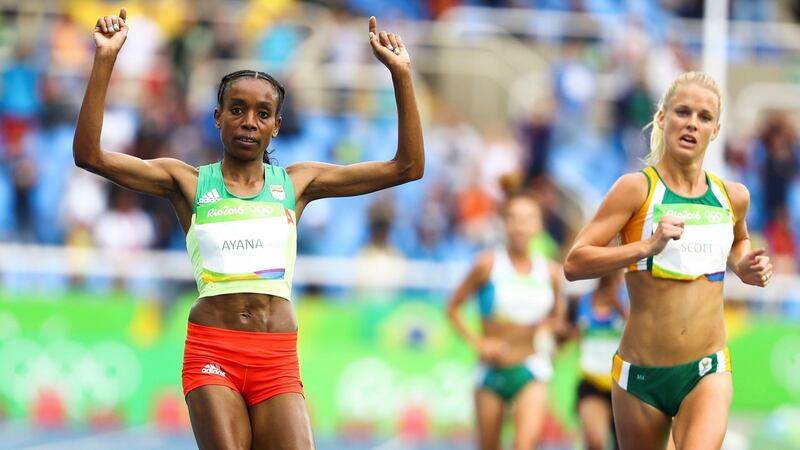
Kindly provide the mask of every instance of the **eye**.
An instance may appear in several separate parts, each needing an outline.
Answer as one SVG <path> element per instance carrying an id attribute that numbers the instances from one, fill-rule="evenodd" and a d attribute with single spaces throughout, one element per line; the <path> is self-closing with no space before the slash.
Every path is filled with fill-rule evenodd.
<path id="1" fill-rule="evenodd" d="M 708 122 L 712 121 L 713 118 L 711 116 L 707 115 L 700 116 L 704 122 Z"/>
<path id="2" fill-rule="evenodd" d="M 233 107 L 235 108 L 231 108 L 231 110 L 230 110 L 232 114 L 237 115 L 241 114 L 243 112 L 241 108 L 237 107 Z"/>
<path id="3" fill-rule="evenodd" d="M 269 118 L 269 113 L 265 111 L 260 111 L 258 114 L 261 119 L 265 119 Z"/>

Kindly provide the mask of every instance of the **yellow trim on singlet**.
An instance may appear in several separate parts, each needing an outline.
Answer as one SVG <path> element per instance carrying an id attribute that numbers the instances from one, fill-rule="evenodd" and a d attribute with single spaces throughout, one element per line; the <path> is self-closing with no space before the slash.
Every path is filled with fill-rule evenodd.
<path id="1" fill-rule="evenodd" d="M 710 180 L 717 185 L 727 201 L 729 209 L 734 225 L 737 223 L 737 219 L 730 196 L 724 184 L 723 180 L 712 174 L 713 173 L 706 172 Z"/>
<path id="2" fill-rule="evenodd" d="M 642 171 L 648 180 L 648 193 L 645 201 L 638 211 L 633 215 L 620 232 L 621 245 L 625 245 L 634 242 L 641 241 L 642 234 L 650 204 L 659 181 L 658 175 L 653 167 L 648 166 Z M 628 271 L 637 271 L 637 261 L 628 266 Z"/>
<path id="3" fill-rule="evenodd" d="M 643 204 L 625 225 L 619 233 L 619 239 L 620 245 L 624 245 L 640 241 L 650 234 L 645 232 L 645 227 L 648 226 L 647 220 L 649 214 L 652 214 L 651 207 L 656 191 L 660 192 L 668 189 L 661 180 L 656 169 L 652 166 L 647 166 L 642 171 L 648 181 L 648 190 L 646 199 Z M 709 188 L 725 210 L 729 210 L 734 226 L 737 220 L 729 194 L 722 179 L 709 172 L 705 172 L 713 186 L 709 186 Z M 649 264 L 647 258 L 630 264 L 626 269 L 630 272 L 645 270 L 645 264 Z M 659 190 L 659 185 L 663 186 Z M 722 199 L 719 194 L 722 194 Z"/>

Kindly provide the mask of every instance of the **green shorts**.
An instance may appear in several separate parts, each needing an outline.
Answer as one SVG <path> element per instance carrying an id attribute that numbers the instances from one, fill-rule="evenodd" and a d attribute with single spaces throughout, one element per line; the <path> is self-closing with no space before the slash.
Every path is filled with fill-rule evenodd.
<path id="1" fill-rule="evenodd" d="M 729 349 L 725 349 L 691 362 L 674 366 L 636 366 L 625 361 L 616 353 L 613 358 L 612 377 L 619 387 L 630 393 L 642 401 L 655 407 L 671 417 L 676 415 L 683 400 L 701 379 L 708 374 L 722 372 L 732 372 Z"/>
<path id="2" fill-rule="evenodd" d="M 479 365 L 476 376 L 476 388 L 481 389 L 486 389 L 495 393 L 506 402 L 510 402 L 529 382 L 534 381 L 546 382 L 550 380 L 553 370 L 548 357 L 543 355 L 532 355 L 519 365 L 501 367 L 497 366 L 491 366 L 483 364 Z"/>

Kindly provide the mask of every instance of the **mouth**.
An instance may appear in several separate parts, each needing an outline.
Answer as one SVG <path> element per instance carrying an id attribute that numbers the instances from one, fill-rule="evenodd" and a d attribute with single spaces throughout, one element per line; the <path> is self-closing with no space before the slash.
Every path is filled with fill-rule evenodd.
<path id="1" fill-rule="evenodd" d="M 246 147 L 252 147 L 257 146 L 259 145 L 259 141 L 255 137 L 247 136 L 238 136 L 233 140 L 239 144 Z"/>
<path id="2" fill-rule="evenodd" d="M 682 146 L 689 146 L 693 147 L 693 146 L 697 145 L 697 140 L 694 136 L 688 135 L 681 135 L 679 139 L 679 143 L 680 142 Z"/>

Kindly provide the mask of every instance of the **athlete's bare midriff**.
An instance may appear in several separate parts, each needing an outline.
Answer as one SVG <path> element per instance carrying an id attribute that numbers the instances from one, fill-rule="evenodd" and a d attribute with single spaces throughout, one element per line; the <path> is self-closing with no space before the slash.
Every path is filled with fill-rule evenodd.
<path id="1" fill-rule="evenodd" d="M 508 366 L 520 364 L 531 355 L 535 352 L 533 340 L 536 328 L 531 326 L 527 326 L 510 323 L 503 323 L 492 320 L 484 320 L 482 324 L 484 337 L 497 339 L 505 343 L 507 347 L 502 353 L 496 363 L 499 366 Z"/>
<path id="2" fill-rule="evenodd" d="M 283 298 L 269 295 L 248 293 L 238 293 L 199 298 L 192 307 L 189 316 L 189 321 L 199 325 L 240 331 L 261 332 L 292 332 L 297 331 L 297 322 L 291 302 Z"/>
<path id="3" fill-rule="evenodd" d="M 631 302 L 630 317 L 625 327 L 619 350 L 620 357 L 633 364 L 652 366 L 666 366 L 687 363 L 720 350 L 726 345 L 726 336 L 723 311 L 723 283 L 704 280 L 682 281 L 653 278 L 649 272 L 626 273 L 626 282 Z"/>

